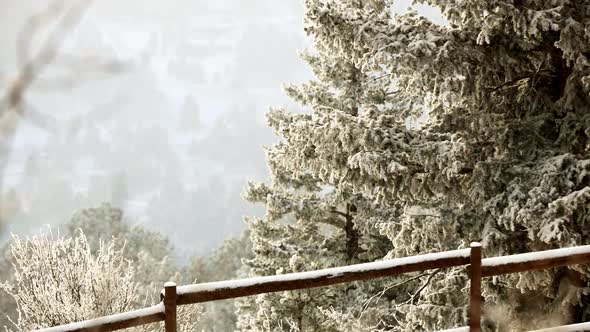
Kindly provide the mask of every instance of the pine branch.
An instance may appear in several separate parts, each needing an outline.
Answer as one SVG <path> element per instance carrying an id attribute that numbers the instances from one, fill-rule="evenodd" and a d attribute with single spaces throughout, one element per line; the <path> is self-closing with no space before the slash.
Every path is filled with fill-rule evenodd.
<path id="1" fill-rule="evenodd" d="M 345 218 L 349 218 L 352 216 L 344 212 L 338 210 L 334 208 L 330 210 L 330 213 L 336 214 Z"/>
<path id="2" fill-rule="evenodd" d="M 318 222 L 331 226 L 342 229 L 344 229 L 346 223 L 339 218 L 324 218 L 326 219 L 322 219 L 318 220 Z"/>
<path id="3" fill-rule="evenodd" d="M 430 217 L 439 218 L 443 217 L 441 215 L 425 214 L 411 214 L 407 216 L 412 217 Z"/>
<path id="4" fill-rule="evenodd" d="M 516 86 L 520 81 L 534 78 L 544 72 L 549 72 L 549 70 L 538 70 L 534 73 L 530 73 L 526 75 L 520 76 L 514 79 L 510 80 L 490 89 L 490 90 L 486 92 L 486 95 L 490 94 L 506 87 L 506 88 L 510 88 Z"/>
<path id="5" fill-rule="evenodd" d="M 393 75 L 389 73 L 388 74 L 384 74 L 379 76 L 373 77 L 370 79 L 369 79 L 363 83 L 365 85 L 374 81 L 376 81 L 387 77 Z"/>

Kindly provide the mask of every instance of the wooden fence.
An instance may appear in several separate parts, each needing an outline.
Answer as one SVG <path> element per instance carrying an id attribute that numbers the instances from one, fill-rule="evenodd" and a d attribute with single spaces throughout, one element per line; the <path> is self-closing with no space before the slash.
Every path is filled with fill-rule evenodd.
<path id="1" fill-rule="evenodd" d="M 480 331 L 481 303 L 481 278 L 526 271 L 547 269 L 571 265 L 590 263 L 590 245 L 482 259 L 482 249 L 480 243 L 472 243 L 470 248 L 346 266 L 313 271 L 272 276 L 180 286 L 170 282 L 165 283 L 162 293 L 162 302 L 154 306 L 138 310 L 40 330 L 37 332 L 95 332 L 112 331 L 156 322 L 165 321 L 165 332 L 176 332 L 176 324 L 177 306 L 275 292 L 320 287 L 343 283 L 393 276 L 405 273 L 460 266 L 467 266 L 471 282 L 468 326 L 448 330 L 444 332 Z M 533 332 L 559 332 L 590 330 L 590 322 L 538 330 Z"/>

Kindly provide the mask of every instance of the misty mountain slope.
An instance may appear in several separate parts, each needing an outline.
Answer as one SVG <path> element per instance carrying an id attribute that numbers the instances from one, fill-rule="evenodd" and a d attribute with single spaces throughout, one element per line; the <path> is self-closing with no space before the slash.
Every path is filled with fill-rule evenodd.
<path id="1" fill-rule="evenodd" d="M 165 4 L 149 1 L 138 7 L 114 1 L 101 1 L 88 10 L 79 24 L 69 35 L 58 62 L 49 68 L 28 93 L 29 104 L 53 119 L 52 130 L 40 130 L 26 121 L 19 127 L 5 177 L 7 185 L 0 190 L 13 192 L 18 208 L 9 225 L 8 232 L 27 233 L 44 224 L 62 224 L 75 210 L 108 201 L 121 206 L 132 220 L 166 233 L 180 250 L 195 251 L 213 247 L 224 238 L 241 230 L 243 215 L 258 214 L 257 209 L 241 200 L 240 196 L 247 179 L 262 179 L 267 173 L 261 146 L 273 143 L 272 136 L 264 124 L 263 114 L 269 105 L 290 104 L 281 91 L 280 82 L 304 80 L 310 73 L 298 60 L 296 52 L 306 46 L 301 27 L 300 5 L 295 1 L 278 5 L 268 1 L 241 4 L 230 1 L 207 2 L 181 1 Z M 0 34 L 4 37 L 0 54 L 0 70 L 10 72 L 14 66 L 14 39 L 26 18 L 42 8 L 33 3 L 10 0 L 2 5 L 11 15 L 4 24 L 14 23 Z M 104 72 L 93 67 L 94 61 L 118 64 L 113 72 Z M 75 57 L 93 59 L 80 69 L 65 60 Z"/>

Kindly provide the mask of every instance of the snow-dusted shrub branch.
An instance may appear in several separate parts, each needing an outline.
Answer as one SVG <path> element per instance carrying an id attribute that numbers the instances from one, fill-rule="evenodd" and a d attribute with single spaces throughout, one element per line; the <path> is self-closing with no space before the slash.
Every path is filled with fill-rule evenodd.
<path id="1" fill-rule="evenodd" d="M 18 317 L 11 320 L 14 326 L 11 328 L 18 331 L 27 331 L 70 323 L 137 309 L 140 303 L 148 304 L 145 289 L 136 281 L 135 268 L 132 261 L 126 259 L 123 254 L 123 248 L 117 246 L 114 238 L 107 242 L 99 241 L 97 249 L 93 252 L 82 230 L 74 237 L 68 238 L 56 236 L 51 231 L 24 239 L 15 236 L 11 246 L 11 252 L 14 258 L 14 281 L 0 284 L 0 287 L 16 300 L 18 307 Z M 199 306 L 184 306 L 179 313 L 179 331 L 191 331 L 200 313 Z M 150 324 L 136 329 L 147 330 L 159 330 L 161 324 Z"/>

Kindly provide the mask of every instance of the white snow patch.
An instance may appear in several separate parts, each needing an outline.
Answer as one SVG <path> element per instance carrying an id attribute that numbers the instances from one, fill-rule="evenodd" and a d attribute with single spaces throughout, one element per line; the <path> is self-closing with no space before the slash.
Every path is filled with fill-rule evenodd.
<path id="1" fill-rule="evenodd" d="M 244 287 L 273 282 L 291 281 L 320 278 L 324 277 L 329 278 L 337 277 L 345 274 L 359 272 L 382 270 L 399 266 L 434 261 L 442 259 L 451 258 L 470 257 L 470 249 L 455 250 L 437 253 L 433 253 L 395 259 L 353 265 L 312 271 L 270 276 L 214 282 L 181 286 L 177 287 L 177 294 L 181 295 L 183 294 L 204 292 L 222 289 L 231 289 Z"/>
<path id="2" fill-rule="evenodd" d="M 137 318 L 144 317 L 160 313 L 164 313 L 164 303 L 160 303 L 154 306 L 128 312 L 116 314 L 89 320 L 43 329 L 38 330 L 35 332 L 64 332 L 91 328 L 107 324 L 125 321 Z"/>
<path id="3" fill-rule="evenodd" d="M 565 257 L 573 255 L 586 254 L 590 254 L 590 245 L 584 245 L 586 246 L 581 246 L 557 249 L 544 251 L 519 254 L 507 256 L 488 258 L 482 260 L 482 265 L 487 267 L 518 263 L 548 259 Z"/>
<path id="4" fill-rule="evenodd" d="M 590 322 L 584 322 L 586 323 L 581 323 L 548 328 L 539 330 L 531 331 L 529 332 L 564 332 L 585 331 L 590 331 Z"/>

